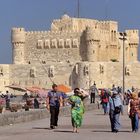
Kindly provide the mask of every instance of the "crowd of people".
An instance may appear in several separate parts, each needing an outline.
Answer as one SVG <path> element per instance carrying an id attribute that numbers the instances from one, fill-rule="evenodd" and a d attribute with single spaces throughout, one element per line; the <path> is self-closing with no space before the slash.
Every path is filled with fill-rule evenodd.
<path id="1" fill-rule="evenodd" d="M 29 111 L 29 109 L 38 109 L 40 108 L 42 101 L 41 103 L 42 99 L 37 95 L 33 95 L 35 96 L 31 95 L 33 94 L 29 95 L 26 93 L 24 95 L 20 95 L 16 96 L 11 93 L 8 91 L 7 90 L 5 94 L 1 94 L 0 99 L 0 105 L 1 111 L 0 113 L 9 112 L 7 111 L 16 112 L 19 110 L 21 111 L 21 110 L 25 109 L 25 111 Z M 45 105 L 45 100 L 44 103 Z"/>
<path id="2" fill-rule="evenodd" d="M 128 115 L 131 120 L 132 128 L 132 132 L 137 132 L 139 128 L 140 110 L 140 92 L 138 92 L 138 90 L 133 87 L 125 92 L 125 93 L 122 92 L 122 88 L 120 87 L 115 87 L 115 85 L 112 86 L 112 89 L 102 89 L 97 90 L 96 84 L 94 82 L 94 84 L 91 88 L 91 97 L 93 96 L 92 93 L 93 95 L 92 91 L 99 91 L 100 90 L 100 95 L 99 93 L 100 101 L 100 102 L 104 111 L 104 115 L 109 114 L 111 124 L 111 128 L 112 132 L 116 132 L 116 134 L 119 130 L 121 125 L 119 119 L 121 113 L 123 116 L 124 109 L 123 109 L 124 107 L 122 106 L 127 105 L 128 107 Z M 93 89 L 94 87 L 94 90 Z"/>
<path id="3" fill-rule="evenodd" d="M 3 100 L 3 104 L 4 102 L 7 110 L 8 109 L 10 108 L 10 103 L 11 99 L 17 97 L 15 96 L 14 95 L 9 93 L 9 91 L 6 91 L 6 92 L 5 96 L 3 93 L 0 97 L 2 100 L 3 98 L 2 102 Z"/>
<path id="4" fill-rule="evenodd" d="M 138 132 L 140 115 L 140 100 L 138 95 L 139 95 L 137 91 L 133 89 L 128 91 L 128 93 L 123 94 L 122 92 L 122 88 L 118 87 L 117 88 L 113 85 L 112 89 L 97 89 L 96 84 L 94 83 L 90 90 L 90 97 L 91 95 L 90 101 L 91 103 L 95 103 L 95 98 L 97 94 L 98 93 L 101 102 L 100 102 L 102 106 L 104 111 L 104 115 L 108 114 L 110 119 L 111 126 L 111 130 L 114 134 L 115 133 L 119 132 L 121 126 L 120 121 L 120 114 L 122 114 L 123 116 L 124 110 L 124 105 L 128 105 L 128 115 L 131 120 L 132 128 L 132 132 Z M 81 92 L 79 88 L 75 88 L 74 91 L 74 95 L 71 96 L 65 100 L 67 102 L 71 105 L 71 119 L 73 130 L 74 133 L 78 133 L 81 126 L 82 125 L 83 115 L 85 111 L 84 104 L 84 99 L 88 96 L 86 96 Z M 60 93 L 57 89 L 57 85 L 55 83 L 52 87 L 52 90 L 48 93 L 47 100 L 47 108 L 50 112 L 51 115 L 50 120 L 50 129 L 55 129 L 58 125 L 58 119 L 60 108 L 64 104 L 64 99 L 63 99 L 61 94 Z"/>
<path id="5" fill-rule="evenodd" d="M 112 89 L 99 89 L 96 87 L 96 83 L 94 81 L 94 83 L 90 88 L 89 92 L 90 98 L 90 102 L 91 104 L 96 103 L 96 99 L 98 102 L 102 107 L 104 112 L 102 113 L 105 115 L 109 115 L 111 127 L 111 132 L 115 133 L 119 132 L 121 126 L 120 121 L 120 117 L 121 113 L 123 116 L 124 112 L 124 105 L 126 106 L 127 104 L 128 108 L 128 115 L 131 121 L 132 127 L 132 132 L 138 132 L 139 127 L 140 111 L 140 93 L 133 86 L 131 90 L 127 90 L 127 92 L 123 93 L 121 87 L 117 87 L 113 84 Z M 71 119 L 73 130 L 74 133 L 78 133 L 79 131 L 80 126 L 81 128 L 84 112 L 85 112 L 84 101 L 88 96 L 84 94 L 82 90 L 78 88 L 74 88 L 73 95 L 69 96 L 66 94 L 62 92 L 58 91 L 58 86 L 55 84 L 52 85 L 52 90 L 49 91 L 45 100 L 46 100 L 46 106 L 50 113 L 50 129 L 55 129 L 58 125 L 58 120 L 60 108 L 66 105 L 70 105 L 71 107 Z M 29 111 L 30 106 L 33 106 L 34 109 L 39 109 L 40 107 L 39 96 L 31 97 L 26 93 L 25 93 L 23 97 L 22 97 L 26 102 L 24 106 L 25 111 Z M 0 96 L 5 100 L 6 104 L 6 108 L 9 109 L 10 107 L 10 100 L 14 97 L 10 95 L 8 91 L 7 90 L 6 95 L 5 95 Z M 32 103 L 31 98 L 33 99 Z"/>

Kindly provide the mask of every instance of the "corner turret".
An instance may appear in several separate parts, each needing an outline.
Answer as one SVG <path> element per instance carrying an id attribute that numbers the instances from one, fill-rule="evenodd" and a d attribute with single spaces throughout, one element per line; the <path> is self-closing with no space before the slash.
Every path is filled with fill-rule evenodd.
<path id="1" fill-rule="evenodd" d="M 138 54 L 139 40 L 139 31 L 137 30 L 127 30 L 125 31 L 127 35 L 127 44 L 128 42 L 127 46 L 128 45 L 126 49 L 127 61 L 131 62 L 138 61 Z"/>
<path id="2" fill-rule="evenodd" d="M 98 49 L 100 40 L 99 35 L 96 29 L 92 30 L 94 29 L 91 27 L 86 27 L 85 35 L 86 39 L 87 55 L 86 53 L 87 59 L 87 61 L 92 62 L 90 61 L 95 62 L 99 60 L 97 60 L 98 58 Z"/>
<path id="3" fill-rule="evenodd" d="M 25 63 L 24 60 L 25 62 L 24 57 L 25 53 L 24 55 L 25 40 L 25 29 L 23 28 L 12 28 L 11 34 L 11 38 L 13 49 L 13 64 L 23 64 Z"/>

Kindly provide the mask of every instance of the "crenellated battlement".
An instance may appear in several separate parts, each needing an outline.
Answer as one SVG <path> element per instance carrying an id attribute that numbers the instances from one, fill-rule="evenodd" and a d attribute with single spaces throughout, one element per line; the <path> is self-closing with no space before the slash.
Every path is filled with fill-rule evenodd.
<path id="1" fill-rule="evenodd" d="M 78 60 L 89 61 L 109 61 L 113 59 L 120 60 L 121 54 L 121 48 L 119 43 L 119 39 L 118 22 L 114 21 L 102 21 L 93 19 L 79 18 L 74 18 L 69 16 L 65 14 L 59 19 L 53 19 L 50 30 L 42 31 L 27 31 L 23 28 L 12 28 L 12 42 L 14 49 L 15 53 L 13 56 L 16 60 L 22 57 L 24 57 L 20 62 L 26 61 L 28 63 L 34 61 L 36 62 L 35 53 L 40 53 L 40 56 L 45 62 L 50 61 L 70 60 L 73 61 L 73 58 Z M 128 49 L 127 54 L 129 56 L 133 55 L 131 59 L 132 61 L 137 59 L 136 55 L 137 53 L 137 49 L 139 42 L 139 30 L 126 30 L 127 36 L 127 44 L 128 44 L 127 48 L 131 48 L 131 50 Z M 61 57 L 59 58 L 54 58 L 54 54 Z M 131 52 L 133 51 L 133 54 L 129 53 Z M 71 55 L 75 53 L 75 56 Z M 135 50 L 132 48 L 136 48 Z"/>
<path id="2" fill-rule="evenodd" d="M 129 44 L 138 45 L 139 43 L 139 30 L 127 30 L 125 31 L 126 33 L 128 38 Z M 137 45 L 137 47 L 138 47 L 138 46 Z"/>
<path id="3" fill-rule="evenodd" d="M 25 34 L 26 32 L 24 28 L 12 28 L 11 34 L 12 42 L 13 43 L 24 43 L 25 41 Z"/>
<path id="4" fill-rule="evenodd" d="M 70 31 L 67 30 L 65 32 L 64 30 L 62 31 L 57 31 L 59 30 L 53 31 L 54 30 L 50 31 L 51 30 L 47 31 L 27 31 L 26 33 L 27 37 L 29 35 L 55 35 L 53 36 L 57 35 L 62 34 L 60 35 L 65 34 L 69 34 L 82 33 L 80 32 L 68 30 Z"/>
<path id="5" fill-rule="evenodd" d="M 139 35 L 139 30 L 135 30 L 137 29 L 133 30 L 127 30 L 125 31 L 127 35 L 127 36 L 131 37 L 135 37 L 133 36 L 138 37 Z"/>
<path id="6" fill-rule="evenodd" d="M 101 30 L 109 30 L 107 31 L 113 30 L 117 30 L 118 28 L 118 22 L 114 21 L 99 21 L 98 23 Z"/>
<path id="7" fill-rule="evenodd" d="M 25 28 L 18 28 L 14 27 L 13 29 L 12 27 L 12 33 L 16 33 L 25 32 Z"/>
<path id="8" fill-rule="evenodd" d="M 26 35 L 30 35 L 31 33 L 31 35 L 36 34 L 49 34 L 51 32 L 49 31 L 28 31 L 27 30 Z"/>

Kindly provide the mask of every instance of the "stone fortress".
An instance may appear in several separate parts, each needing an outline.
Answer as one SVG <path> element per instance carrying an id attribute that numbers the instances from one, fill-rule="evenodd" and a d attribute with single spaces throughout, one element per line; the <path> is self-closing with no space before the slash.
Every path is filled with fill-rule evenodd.
<path id="1" fill-rule="evenodd" d="M 123 43 L 120 39 L 120 34 L 118 30 L 118 23 L 114 21 L 100 21 L 91 19 L 79 18 L 72 18 L 67 15 L 63 15 L 60 19 L 53 20 L 50 31 L 27 31 L 23 28 L 12 28 L 11 39 L 12 44 L 13 60 L 13 64 L 7 65 L 0 65 L 0 91 L 4 91 L 6 90 L 5 86 L 10 85 L 18 85 L 22 87 L 27 87 L 38 86 L 44 88 L 50 89 L 53 81 L 58 84 L 64 84 L 69 86 L 73 88 L 79 87 L 87 89 L 96 81 L 97 87 L 104 88 L 112 87 L 112 84 L 122 86 L 123 60 Z M 135 87 L 140 88 L 140 64 L 138 60 L 139 34 L 139 30 L 126 30 L 127 38 L 125 42 L 125 82 L 127 88 Z"/>

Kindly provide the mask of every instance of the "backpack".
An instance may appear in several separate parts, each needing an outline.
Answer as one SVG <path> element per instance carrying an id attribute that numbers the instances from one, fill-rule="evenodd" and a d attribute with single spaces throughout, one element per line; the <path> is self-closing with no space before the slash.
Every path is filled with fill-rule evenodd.
<path id="1" fill-rule="evenodd" d="M 108 101 L 109 101 L 107 97 L 105 98 L 103 98 L 102 101 L 104 103 L 108 103 Z"/>
<path id="2" fill-rule="evenodd" d="M 107 95 L 106 94 L 102 96 L 102 102 L 104 103 L 108 103 L 109 99 Z"/>

